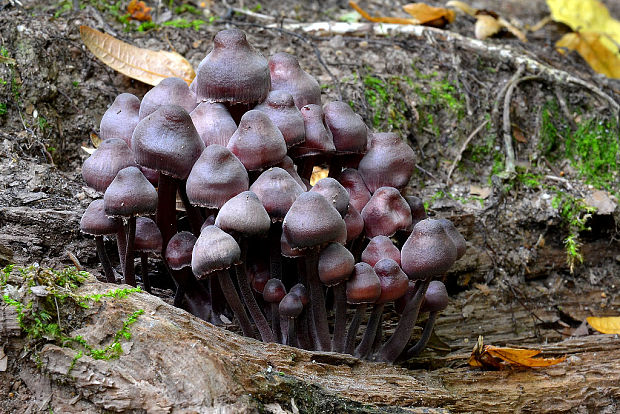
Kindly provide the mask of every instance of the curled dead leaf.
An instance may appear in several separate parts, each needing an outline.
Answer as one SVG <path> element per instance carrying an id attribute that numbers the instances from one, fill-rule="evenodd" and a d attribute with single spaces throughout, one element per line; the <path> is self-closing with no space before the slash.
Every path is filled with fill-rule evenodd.
<path id="1" fill-rule="evenodd" d="M 616 51 L 615 53 L 602 43 L 603 36 L 599 33 L 589 32 L 575 32 L 566 34 L 555 44 L 560 53 L 564 53 L 562 49 L 575 50 L 589 65 L 593 70 L 606 76 L 612 78 L 620 79 L 620 52 Z"/>
<path id="2" fill-rule="evenodd" d="M 195 76 L 194 70 L 189 62 L 182 56 L 175 52 L 159 51 L 154 51 L 133 46 L 87 26 L 80 26 L 80 34 L 84 43 L 93 54 L 108 66 L 125 75 L 153 86 L 157 85 L 162 79 L 169 77 L 178 77 L 190 84 Z"/>
<path id="3" fill-rule="evenodd" d="M 379 23 L 407 24 L 421 24 L 417 19 L 410 18 L 388 17 L 377 16 L 377 17 L 372 16 L 360 7 L 357 3 L 353 1 L 349 1 L 348 5 L 355 10 L 364 18 L 372 22 Z"/>
<path id="4" fill-rule="evenodd" d="M 445 25 L 454 21 L 455 17 L 454 11 L 444 8 L 430 6 L 424 3 L 411 3 L 403 6 L 403 10 L 421 22 L 420 24 L 438 27 L 444 27 Z"/>
<path id="5" fill-rule="evenodd" d="M 594 329 L 599 332 L 606 334 L 620 334 L 620 315 L 615 317 L 587 317 L 586 319 L 589 325 Z"/>
<path id="6" fill-rule="evenodd" d="M 469 359 L 468 364 L 473 367 L 489 368 L 494 369 L 503 369 L 507 367 L 545 367 L 558 364 L 565 361 L 567 357 L 551 358 L 533 358 L 543 351 L 538 350 L 503 347 L 498 347 L 483 344 L 483 337 L 479 336 L 476 344 Z"/>

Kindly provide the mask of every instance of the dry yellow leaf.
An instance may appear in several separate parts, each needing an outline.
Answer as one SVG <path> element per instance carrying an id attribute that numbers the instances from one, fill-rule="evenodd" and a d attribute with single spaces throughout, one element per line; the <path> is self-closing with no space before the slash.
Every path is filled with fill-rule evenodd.
<path id="1" fill-rule="evenodd" d="M 562 54 L 562 48 L 577 51 L 593 70 L 606 76 L 612 78 L 620 79 L 620 53 L 615 53 L 603 44 L 602 40 L 603 36 L 599 33 L 585 32 L 576 32 L 565 34 L 556 44 L 556 46 Z"/>
<path id="2" fill-rule="evenodd" d="M 195 76 L 195 72 L 191 65 L 184 57 L 177 53 L 164 51 L 154 51 L 133 46 L 119 40 L 107 34 L 98 31 L 87 26 L 80 26 L 80 33 L 84 43 L 92 53 L 108 66 L 125 75 L 153 86 L 157 85 L 162 79 L 170 77 L 178 77 L 190 84 Z"/>
<path id="3" fill-rule="evenodd" d="M 430 6 L 424 3 L 411 3 L 403 6 L 403 10 L 415 18 L 421 22 L 419 23 L 438 27 L 442 27 L 454 21 L 455 17 L 454 11 L 448 9 Z"/>
<path id="4" fill-rule="evenodd" d="M 464 2 L 460 1 L 453 0 L 446 3 L 447 8 L 448 7 L 453 7 L 458 9 L 471 16 L 475 16 L 478 11 L 479 10 L 472 7 L 468 4 Z"/>
<path id="5" fill-rule="evenodd" d="M 587 321 L 591 327 L 599 332 L 606 334 L 620 334 L 620 317 L 587 317 Z"/>
<path id="6" fill-rule="evenodd" d="M 500 369 L 511 366 L 516 367 L 545 367 L 557 364 L 565 361 L 566 357 L 554 358 L 533 358 L 542 352 L 539 350 L 523 349 L 517 348 L 501 347 L 497 347 L 490 345 L 484 345 L 482 336 L 480 336 L 473 350 L 468 362 L 470 366 Z"/>
<path id="7" fill-rule="evenodd" d="M 349 6 L 355 10 L 364 18 L 372 22 L 379 23 L 407 24 L 412 24 L 416 25 L 421 23 L 416 19 L 410 18 L 388 17 L 376 16 L 378 17 L 370 16 L 369 14 L 353 1 L 349 1 Z"/>
<path id="8" fill-rule="evenodd" d="M 310 183 L 313 187 L 320 179 L 328 177 L 328 175 L 329 171 L 326 169 L 321 167 L 315 166 L 312 173 L 310 180 Z"/>

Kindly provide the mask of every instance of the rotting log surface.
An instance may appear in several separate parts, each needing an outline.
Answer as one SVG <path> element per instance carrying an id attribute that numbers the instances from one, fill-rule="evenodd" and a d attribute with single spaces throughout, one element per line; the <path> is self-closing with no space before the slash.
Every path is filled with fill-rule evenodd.
<path id="1" fill-rule="evenodd" d="M 304 412 L 463 412 L 563 412 L 574 410 L 593 412 L 614 412 L 620 399 L 620 339 L 611 335 L 593 335 L 570 339 L 542 347 L 544 355 L 568 355 L 567 362 L 543 369 L 483 371 L 466 367 L 467 353 L 450 354 L 451 366 L 433 370 L 413 370 L 382 364 L 361 362 L 350 356 L 330 353 L 310 352 L 273 344 L 264 344 L 215 327 L 165 303 L 158 298 L 144 293 L 135 293 L 123 299 L 105 299 L 71 316 L 83 322 L 72 335 L 81 335 L 95 348 L 105 347 L 130 314 L 140 309 L 145 311 L 130 328 L 132 338 L 122 343 L 124 353 L 119 359 L 95 360 L 87 355 L 75 360 L 76 350 L 47 343 L 40 351 L 41 369 L 48 379 L 40 379 L 25 366 L 21 376 L 40 405 L 50 404 L 54 412 L 138 412 L 145 410 L 150 413 L 187 412 L 249 412 L 268 410 L 276 404 L 285 410 Z M 90 281 L 81 290 L 81 295 L 106 292 L 117 286 Z M 20 339 L 9 339 L 9 358 L 17 358 Z M 75 312 L 61 307 L 60 315 Z"/>

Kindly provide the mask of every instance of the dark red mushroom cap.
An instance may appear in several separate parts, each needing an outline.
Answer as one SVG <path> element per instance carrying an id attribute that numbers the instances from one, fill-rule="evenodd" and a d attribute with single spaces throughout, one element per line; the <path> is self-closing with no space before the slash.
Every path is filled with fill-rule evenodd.
<path id="1" fill-rule="evenodd" d="M 218 32 L 214 38 L 213 49 L 203 60 L 197 69 L 196 96 L 199 101 L 241 103 L 256 103 L 264 101 L 271 87 L 270 73 L 266 59 L 249 44 L 243 31 L 236 29 L 229 29 Z"/>
<path id="2" fill-rule="evenodd" d="M 258 170 L 270 167 L 281 162 L 286 155 L 287 147 L 281 132 L 271 121 L 265 113 L 257 110 L 250 110 L 243 115 L 236 131 L 230 139 L 227 148 L 238 157 L 248 171 Z"/>
<path id="3" fill-rule="evenodd" d="M 149 182 L 155 186 L 158 186 L 159 178 L 159 172 L 156 170 L 151 169 L 140 165 L 138 165 L 138 167 L 142 172 L 145 176 Z"/>
<path id="4" fill-rule="evenodd" d="M 279 303 L 283 299 L 286 294 L 286 290 L 284 285 L 281 280 L 273 278 L 268 281 L 265 285 L 263 291 L 263 298 L 266 302 L 271 303 Z"/>
<path id="5" fill-rule="evenodd" d="M 299 316 L 303 310 L 303 305 L 301 299 L 296 294 L 288 292 L 282 299 L 279 304 L 279 314 L 283 317 L 291 318 L 295 318 Z"/>
<path id="6" fill-rule="evenodd" d="M 235 265 L 240 263 L 240 257 L 241 251 L 239 246 L 233 237 L 216 226 L 208 226 L 201 231 L 193 250 L 191 263 L 193 272 L 197 279 L 201 280 L 206 278 L 215 271 L 227 269 Z"/>
<path id="7" fill-rule="evenodd" d="M 371 197 L 371 194 L 363 180 L 361 175 L 357 169 L 347 168 L 339 174 L 338 180 L 342 186 L 346 189 L 349 194 L 349 203 L 354 206 L 357 211 L 360 213 Z"/>
<path id="8" fill-rule="evenodd" d="M 265 260 L 259 257 L 253 257 L 248 260 L 247 269 L 247 273 L 250 280 L 251 285 L 254 291 L 262 295 L 266 282 L 271 279 L 271 274 L 268 261 Z"/>
<path id="9" fill-rule="evenodd" d="M 312 187 L 311 192 L 316 192 L 324 196 L 334 207 L 344 218 L 348 209 L 349 201 L 349 195 L 345 188 L 336 180 L 330 177 L 326 177 L 321 179 Z"/>
<path id="10" fill-rule="evenodd" d="M 307 104 L 321 104 L 321 93 L 319 84 L 313 77 L 306 72 L 302 70 L 296 57 L 284 52 L 279 52 L 270 57 L 268 64 L 271 78 L 271 86 L 272 90 L 284 90 L 290 93 L 293 97 L 296 106 L 300 109 Z"/>
<path id="11" fill-rule="evenodd" d="M 394 301 L 406 294 L 408 287 L 408 276 L 403 272 L 398 263 L 391 259 L 385 258 L 377 262 L 374 266 L 375 272 L 379 278 L 381 286 L 381 296 L 377 299 L 376 303 L 382 304 L 383 303 Z"/>
<path id="12" fill-rule="evenodd" d="M 145 177 L 137 167 L 128 167 L 121 170 L 104 193 L 104 203 L 105 213 L 110 216 L 119 216 L 128 217 L 136 215 L 147 215 L 155 213 L 157 206 L 157 193 L 154 187 Z"/>
<path id="13" fill-rule="evenodd" d="M 375 303 L 377 299 L 381 296 L 381 284 L 379 278 L 372 267 L 366 263 L 361 262 L 356 264 L 353 273 L 346 283 L 346 288 L 347 302 L 350 304 L 366 304 Z"/>
<path id="14" fill-rule="evenodd" d="M 447 307 L 449 300 L 448 294 L 444 283 L 440 281 L 431 281 L 424 296 L 424 300 L 421 305 L 420 312 L 438 312 L 443 311 Z"/>
<path id="15" fill-rule="evenodd" d="M 254 192 L 259 198 L 272 221 L 282 221 L 293 203 L 300 194 L 305 192 L 294 179 L 284 170 L 275 166 L 263 172 L 250 187 L 250 191 Z"/>
<path id="16" fill-rule="evenodd" d="M 216 143 L 207 147 L 194 165 L 187 179 L 186 190 L 189 201 L 194 205 L 209 208 L 219 209 L 227 200 L 244 191 L 248 191 L 249 183 L 248 174 L 242 163 L 226 148 Z"/>
<path id="17" fill-rule="evenodd" d="M 405 199 L 410 208 L 412 217 L 412 222 L 411 226 L 406 231 L 411 232 L 414 226 L 420 221 L 427 218 L 427 214 L 425 210 L 423 201 L 419 197 L 413 196 L 404 196 Z"/>
<path id="18" fill-rule="evenodd" d="M 412 220 L 410 208 L 398 190 L 392 187 L 382 187 L 377 189 L 361 212 L 362 218 L 364 219 L 366 236 L 370 238 L 380 235 L 384 235 L 390 237 L 396 233 L 396 231 L 407 229 L 410 225 Z"/>
<path id="19" fill-rule="evenodd" d="M 215 224 L 216 214 L 214 213 L 208 216 L 203 223 L 200 230 L 201 231 L 206 227 L 210 225 L 214 225 Z"/>
<path id="20" fill-rule="evenodd" d="M 227 145 L 231 137 L 237 129 L 237 125 L 226 107 L 222 103 L 202 102 L 189 114 L 200 137 L 206 146 L 213 144 L 218 144 L 223 146 Z"/>
<path id="21" fill-rule="evenodd" d="M 308 187 L 303 181 L 297 172 L 295 165 L 293 161 L 289 156 L 285 156 L 281 162 L 274 166 L 281 168 L 290 174 L 293 178 L 300 186 L 304 191 L 307 191 Z"/>
<path id="22" fill-rule="evenodd" d="M 318 269 L 319 277 L 322 283 L 328 286 L 332 286 L 346 281 L 353 271 L 355 264 L 355 260 L 352 254 L 342 245 L 338 243 L 330 243 L 327 247 L 320 252 L 318 262 Z"/>
<path id="23" fill-rule="evenodd" d="M 189 89 L 188 85 L 182 78 L 170 77 L 162 80 L 154 87 L 146 93 L 142 100 L 139 111 L 139 119 L 141 120 L 157 110 L 161 105 L 177 105 L 183 107 L 188 114 L 193 111 L 196 106 L 196 100 L 194 95 Z"/>
<path id="24" fill-rule="evenodd" d="M 343 219 L 338 212 L 322 195 L 312 192 L 305 192 L 300 195 L 292 205 L 285 217 L 283 223 L 283 233 L 293 249 L 301 249 L 317 247 L 332 242 L 344 242 L 346 239 L 346 226 Z"/>
<path id="25" fill-rule="evenodd" d="M 87 185 L 98 191 L 104 192 L 116 176 L 118 172 L 124 168 L 131 166 L 136 166 L 133 154 L 126 142 L 119 138 L 111 138 L 103 141 L 95 151 L 84 162 L 82 168 L 82 176 Z"/>
<path id="26" fill-rule="evenodd" d="M 464 238 L 454 225 L 452 221 L 443 218 L 439 220 L 443 226 L 448 236 L 450 237 L 454 244 L 457 252 L 456 260 L 460 259 L 465 253 L 466 249 L 466 242 Z"/>
<path id="27" fill-rule="evenodd" d="M 166 261 L 171 269 L 175 270 L 179 270 L 185 267 L 191 266 L 193 250 L 197 239 L 192 233 L 185 231 L 175 234 L 170 240 L 167 247 L 166 246 L 165 257 Z"/>
<path id="28" fill-rule="evenodd" d="M 294 249 L 291 246 L 284 233 L 282 233 L 280 241 L 280 248 L 282 256 L 289 258 L 294 258 L 303 257 L 307 254 L 304 250 Z"/>
<path id="29" fill-rule="evenodd" d="M 293 158 L 330 154 L 335 153 L 335 147 L 333 141 L 333 137 L 330 130 L 326 127 L 324 116 L 322 109 L 319 105 L 309 104 L 301 108 L 302 117 L 304 118 L 305 132 L 305 141 L 297 146 L 291 148 L 290 153 Z"/>
<path id="30" fill-rule="evenodd" d="M 136 226 L 134 246 L 134 250 L 138 252 L 161 252 L 163 248 L 163 242 L 162 235 L 156 223 L 152 219 L 145 217 L 138 217 L 136 220 Z"/>
<path id="31" fill-rule="evenodd" d="M 283 90 L 275 90 L 270 92 L 265 101 L 253 108 L 264 112 L 281 132 L 288 148 L 299 144 L 305 141 L 305 130 L 304 121 L 300 111 L 295 105 L 291 94 Z"/>
<path id="32" fill-rule="evenodd" d="M 140 101 L 135 95 L 128 93 L 123 93 L 118 95 L 113 103 L 104 114 L 101 120 L 100 127 L 100 138 L 104 140 L 112 138 L 118 138 L 124 140 L 131 149 L 131 138 L 134 130 L 140 119 L 139 117 Z"/>
<path id="33" fill-rule="evenodd" d="M 372 266 L 381 260 L 388 258 L 395 261 L 400 267 L 401 259 L 401 254 L 397 247 L 393 244 L 391 239 L 386 236 L 380 235 L 372 238 L 366 248 L 362 253 L 361 258 L 362 261 L 367 263 Z"/>
<path id="34" fill-rule="evenodd" d="M 341 101 L 334 101 L 323 106 L 323 111 L 325 115 L 325 121 L 333 136 L 333 140 L 337 153 L 352 153 L 357 154 L 366 152 L 367 140 L 367 128 L 361 117 L 353 111 L 351 107 L 346 103 Z"/>
<path id="35" fill-rule="evenodd" d="M 309 296 L 306 288 L 303 284 L 299 283 L 295 285 L 289 290 L 289 293 L 296 294 L 301 300 L 303 306 L 306 306 L 309 302 Z"/>
<path id="36" fill-rule="evenodd" d="M 370 142 L 370 148 L 359 164 L 358 169 L 371 193 L 374 193 L 378 188 L 386 186 L 394 187 L 400 189 L 406 186 L 415 168 L 415 160 L 414 153 L 411 147 L 406 143 L 395 133 L 376 133 L 371 135 Z"/>
<path id="37" fill-rule="evenodd" d="M 123 226 L 122 220 L 118 218 L 111 218 L 106 215 L 104 209 L 104 199 L 99 199 L 91 202 L 82 216 L 80 223 L 80 228 L 83 233 L 95 236 L 100 236 L 114 234 Z"/>
<path id="38" fill-rule="evenodd" d="M 215 225 L 228 233 L 247 237 L 266 236 L 271 226 L 271 221 L 266 211 L 258 197 L 252 191 L 245 191 L 235 196 L 226 202 L 221 208 L 215 220 Z"/>
<path id="39" fill-rule="evenodd" d="M 414 227 L 413 231 L 403 246 L 401 252 L 401 263 L 403 271 L 413 280 L 439 276 L 445 274 L 456 260 L 456 248 L 453 242 L 447 234 L 443 226 L 440 221 L 432 219 L 426 219 L 421 221 Z"/>
<path id="40" fill-rule="evenodd" d="M 161 172 L 174 178 L 186 179 L 190 172 L 194 163 L 200 156 L 205 147 L 197 132 L 187 111 L 178 105 L 163 105 L 146 117 L 136 126 L 132 139 L 132 146 L 136 162 L 141 165 Z"/>
<path id="41" fill-rule="evenodd" d="M 344 218 L 347 234 L 346 241 L 349 242 L 355 239 L 361 234 L 364 229 L 364 223 L 363 219 L 358 211 L 350 204 L 348 208 L 347 213 Z"/>

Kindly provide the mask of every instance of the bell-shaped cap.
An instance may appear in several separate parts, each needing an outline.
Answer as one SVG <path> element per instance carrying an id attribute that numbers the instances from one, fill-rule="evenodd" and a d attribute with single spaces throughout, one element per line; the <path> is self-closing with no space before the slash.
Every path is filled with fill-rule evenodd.
<path id="1" fill-rule="evenodd" d="M 343 219 L 335 208 L 322 195 L 312 192 L 305 192 L 300 195 L 292 205 L 285 217 L 283 223 L 283 233 L 293 249 L 303 249 L 317 247 L 332 242 L 344 242 L 346 239 L 346 226 Z"/>
<path id="2" fill-rule="evenodd" d="M 346 290 L 347 302 L 350 304 L 368 304 L 375 303 L 377 299 L 381 296 L 381 284 L 379 278 L 372 267 L 366 263 L 361 262 L 356 264 L 355 264 L 353 273 L 346 283 Z"/>
<path id="3" fill-rule="evenodd" d="M 301 300 L 303 306 L 306 306 L 309 302 L 309 296 L 306 288 L 303 284 L 299 283 L 298 283 L 292 287 L 288 292 L 297 295 Z"/>
<path id="4" fill-rule="evenodd" d="M 187 195 L 191 204 L 203 207 L 219 209 L 231 198 L 249 188 L 249 181 L 248 174 L 242 163 L 226 148 L 216 143 L 207 147 L 194 165 L 187 179 L 186 186 Z"/>
<path id="5" fill-rule="evenodd" d="M 278 167 L 274 167 L 263 172 L 250 187 L 250 190 L 257 195 L 273 222 L 282 221 L 293 203 L 300 194 L 305 192 L 294 179 L 284 170 Z"/>
<path id="6" fill-rule="evenodd" d="M 330 243 L 327 247 L 320 252 L 318 262 L 318 268 L 319 278 L 324 285 L 333 286 L 346 281 L 350 276 L 353 271 L 355 264 L 355 260 L 352 254 L 342 245 L 338 243 Z"/>
<path id="7" fill-rule="evenodd" d="M 392 187 L 382 187 L 377 189 L 361 212 L 362 218 L 364 219 L 366 236 L 372 238 L 378 235 L 393 236 L 399 230 L 407 229 L 410 225 L 412 220 L 409 206 L 401 195 L 399 191 Z"/>
<path id="8" fill-rule="evenodd" d="M 427 213 L 426 213 L 423 201 L 418 197 L 414 196 L 404 196 L 405 200 L 409 206 L 411 211 L 412 219 L 412 225 L 406 230 L 410 233 L 415 225 L 420 221 L 427 218 Z"/>
<path id="9" fill-rule="evenodd" d="M 280 239 L 280 247 L 281 255 L 288 258 L 293 258 L 303 257 L 307 254 L 304 250 L 294 249 L 291 246 L 286 236 L 283 232 Z"/>
<path id="10" fill-rule="evenodd" d="M 347 233 L 346 240 L 347 243 L 355 239 L 363 232 L 364 228 L 364 223 L 363 219 L 358 211 L 350 204 L 349 205 L 347 212 L 344 218 Z"/>
<path id="11" fill-rule="evenodd" d="M 238 103 L 248 104 L 262 102 L 266 97 L 271 87 L 269 67 L 266 59 L 251 46 L 247 40 L 246 35 L 243 31 L 236 29 L 229 29 L 218 32 L 214 38 L 213 48 L 200 64 L 197 71 L 196 96 L 199 101 Z"/>
<path id="12" fill-rule="evenodd" d="M 216 226 L 208 226 L 201 231 L 193 250 L 191 264 L 193 273 L 198 280 L 206 279 L 210 274 L 219 270 L 228 269 L 234 265 L 239 264 L 241 251 L 239 246 L 233 237 Z"/>
<path id="13" fill-rule="evenodd" d="M 452 221 L 444 218 L 439 219 L 447 234 L 453 242 L 455 246 L 457 254 L 456 260 L 460 259 L 465 253 L 466 249 L 466 241 L 459 231 L 457 230 Z"/>
<path id="14" fill-rule="evenodd" d="M 392 242 L 390 238 L 386 236 L 380 235 L 372 238 L 366 248 L 362 253 L 361 258 L 362 261 L 367 263 L 374 267 L 376 263 L 383 259 L 388 258 L 395 261 L 400 267 L 401 259 L 401 254 L 397 247 Z"/>
<path id="15" fill-rule="evenodd" d="M 163 244 L 162 234 L 157 225 L 152 219 L 145 217 L 138 217 L 136 220 L 136 225 L 134 245 L 134 250 L 138 252 L 162 252 Z"/>
<path id="16" fill-rule="evenodd" d="M 403 270 L 411 280 L 425 279 L 444 275 L 449 269 L 455 261 L 457 255 L 456 248 L 452 240 L 447 234 L 443 226 L 439 220 L 431 219 L 425 219 L 416 224 L 411 234 L 404 244 L 401 250 L 401 265 Z"/>
<path id="17" fill-rule="evenodd" d="M 175 270 L 179 270 L 185 267 L 191 266 L 193 251 L 197 238 L 192 233 L 185 231 L 174 234 L 168 243 L 165 253 L 165 259 L 171 269 Z"/>
<path id="18" fill-rule="evenodd" d="M 289 156 L 285 156 L 282 161 L 274 166 L 281 168 L 287 172 L 300 186 L 304 191 L 307 191 L 308 187 L 301 178 L 297 172 L 296 167 L 293 161 Z"/>
<path id="19" fill-rule="evenodd" d="M 398 263 L 391 259 L 385 258 L 377 262 L 373 267 L 380 281 L 381 287 L 381 296 L 377 299 L 376 303 L 380 304 L 388 302 L 394 301 L 406 294 L 408 287 L 408 276 L 403 272 Z"/>
<path id="20" fill-rule="evenodd" d="M 112 138 L 118 138 L 124 140 L 131 149 L 131 138 L 134 130 L 139 121 L 140 100 L 135 95 L 128 93 L 120 93 L 116 98 L 111 106 L 107 109 L 102 118 L 100 124 L 100 139 L 105 140 Z"/>
<path id="21" fill-rule="evenodd" d="M 286 290 L 284 285 L 281 280 L 275 278 L 271 278 L 265 285 L 263 291 L 263 298 L 266 302 L 271 303 L 279 303 L 283 299 L 286 294 Z"/>
<path id="22" fill-rule="evenodd" d="M 335 147 L 337 153 L 350 154 L 357 154 L 366 152 L 367 140 L 367 127 L 361 117 L 353 111 L 351 107 L 346 103 L 341 101 L 333 101 L 323 106 L 323 111 L 325 115 L 325 121 L 332 134 Z"/>
<path id="23" fill-rule="evenodd" d="M 265 101 L 253 108 L 264 112 L 281 132 L 288 148 L 304 142 L 305 138 L 305 131 L 304 120 L 299 109 L 295 105 L 291 94 L 283 90 L 275 90 L 270 92 Z"/>
<path id="24" fill-rule="evenodd" d="M 230 139 L 227 147 L 232 153 L 236 155 L 248 171 L 252 171 L 270 167 L 281 162 L 286 155 L 287 147 L 281 132 L 271 121 L 265 113 L 257 110 L 250 110 L 243 115 L 237 129 Z"/>
<path id="25" fill-rule="evenodd" d="M 265 285 L 271 278 L 271 274 L 268 260 L 258 255 L 252 255 L 252 257 L 248 259 L 246 266 L 247 270 L 247 275 L 250 281 L 250 283 L 254 291 L 262 295 Z M 249 255 L 253 250 L 250 250 L 247 255 Z"/>
<path id="26" fill-rule="evenodd" d="M 189 89 L 188 85 L 183 79 L 175 77 L 170 77 L 162 80 L 154 87 L 145 94 L 142 100 L 139 111 L 139 119 L 141 120 L 155 111 L 163 105 L 177 105 L 183 108 L 189 113 L 193 111 L 196 106 L 196 100 L 194 95 Z"/>
<path id="27" fill-rule="evenodd" d="M 425 291 L 424 299 L 422 303 L 420 308 L 420 312 L 438 312 L 442 311 L 447 307 L 449 300 L 448 294 L 444 283 L 440 281 L 434 281 L 436 280 L 430 282 L 426 292 Z"/>
<path id="28" fill-rule="evenodd" d="M 83 233 L 95 236 L 100 236 L 114 234 L 123 227 L 122 219 L 109 217 L 105 213 L 103 199 L 98 199 L 91 202 L 83 214 L 80 223 L 80 229 Z"/>
<path id="29" fill-rule="evenodd" d="M 156 170 L 151 169 L 140 165 L 138 165 L 138 167 L 142 172 L 150 183 L 154 186 L 158 186 L 159 180 L 159 172 Z"/>
<path id="30" fill-rule="evenodd" d="M 227 145 L 231 137 L 237 129 L 237 125 L 225 105 L 220 103 L 206 102 L 202 102 L 189 114 L 200 137 L 206 146 L 214 144 L 225 146 Z"/>
<path id="31" fill-rule="evenodd" d="M 104 192 L 116 176 L 119 171 L 130 166 L 136 166 L 133 154 L 126 142 L 119 138 L 111 138 L 102 141 L 98 148 L 84 161 L 82 168 L 82 176 L 87 185 L 100 192 Z"/>
<path id="32" fill-rule="evenodd" d="M 349 203 L 349 195 L 345 188 L 336 180 L 330 177 L 326 177 L 321 179 L 312 187 L 310 191 L 319 193 L 326 198 L 341 215 L 343 217 L 346 215 Z"/>
<path id="33" fill-rule="evenodd" d="M 373 193 L 379 188 L 385 186 L 394 187 L 398 189 L 404 188 L 408 183 L 411 176 L 415 168 L 415 159 L 413 149 L 406 143 L 396 133 L 373 133 L 370 139 L 370 148 L 359 164 L 358 169 L 361 174 L 368 189 Z"/>
<path id="34" fill-rule="evenodd" d="M 349 194 L 349 203 L 354 206 L 357 211 L 361 212 L 372 196 L 358 170 L 350 168 L 347 168 L 338 175 L 338 180 L 342 186 L 346 189 Z"/>
<path id="35" fill-rule="evenodd" d="M 300 109 L 307 104 L 321 105 L 321 93 L 319 84 L 315 79 L 301 68 L 296 57 L 284 52 L 280 52 L 271 56 L 268 63 L 271 77 L 271 90 L 284 90 L 292 95 L 296 106 Z"/>
<path id="36" fill-rule="evenodd" d="M 335 153 L 335 148 L 331 132 L 327 127 L 321 106 L 313 104 L 308 104 L 300 109 L 304 121 L 305 131 L 305 141 L 302 143 L 290 149 L 291 157 L 296 158 L 319 155 L 330 154 Z"/>
<path id="37" fill-rule="evenodd" d="M 153 186 L 146 178 L 138 168 L 133 166 L 121 169 L 104 194 L 104 205 L 105 213 L 110 216 L 121 216 L 125 217 L 154 214 L 157 207 L 157 192 Z"/>
<path id="38" fill-rule="evenodd" d="M 197 132 L 187 111 L 178 105 L 162 105 L 159 109 L 142 119 L 135 129 L 132 139 L 132 147 L 135 159 L 138 164 L 158 171 L 177 179 L 186 179 L 189 174 L 194 163 L 200 156 L 205 147 Z"/>
<path id="39" fill-rule="evenodd" d="M 291 318 L 295 318 L 299 316 L 303 310 L 303 305 L 301 299 L 296 294 L 288 292 L 282 299 L 279 304 L 279 313 L 281 317 Z"/>
<path id="40" fill-rule="evenodd" d="M 270 218 L 258 197 L 252 191 L 245 191 L 235 196 L 226 202 L 221 208 L 215 220 L 215 225 L 228 233 L 247 237 L 266 236 L 269 231 L 271 224 Z"/>

